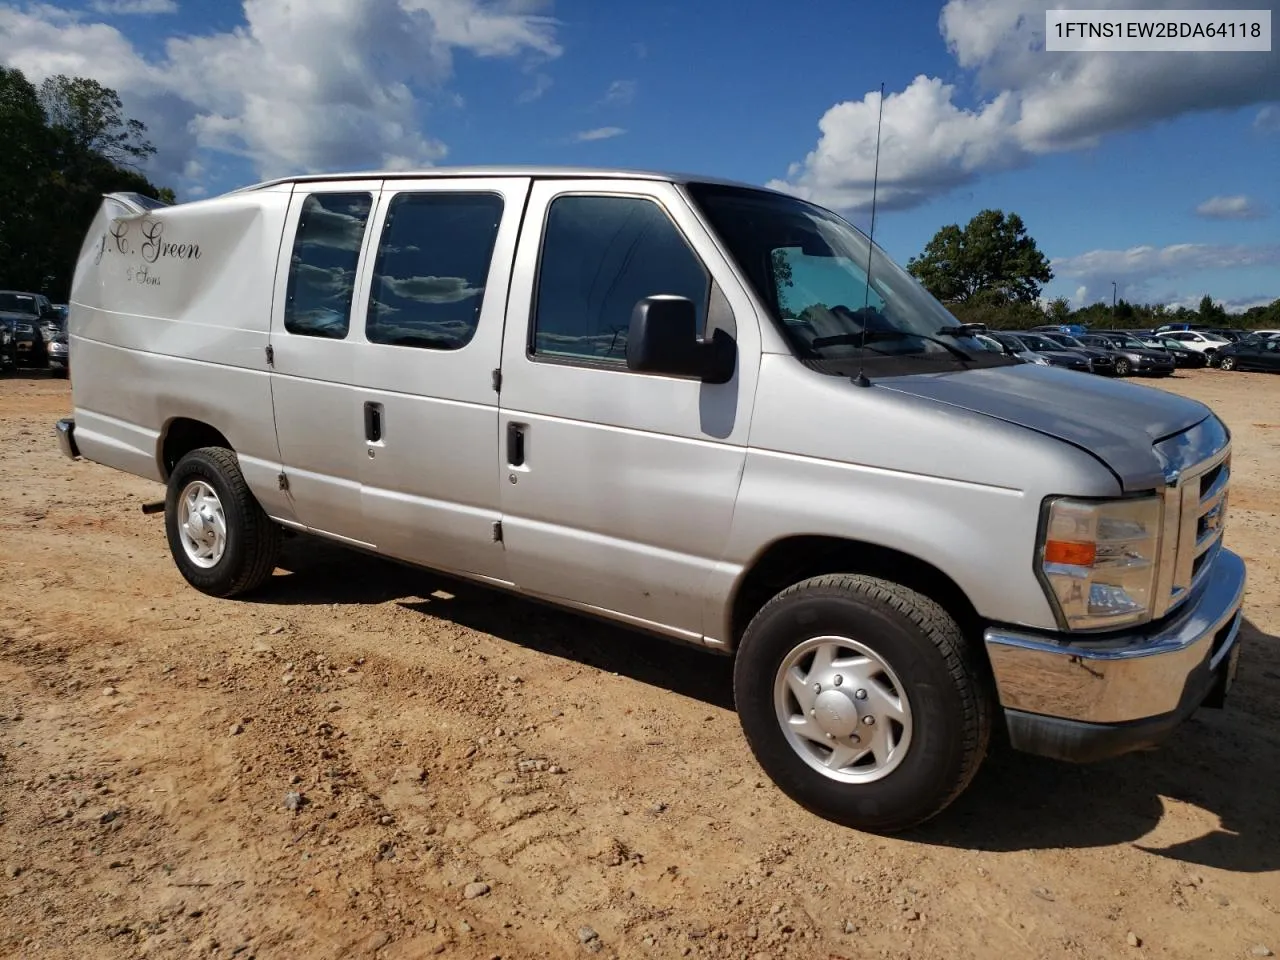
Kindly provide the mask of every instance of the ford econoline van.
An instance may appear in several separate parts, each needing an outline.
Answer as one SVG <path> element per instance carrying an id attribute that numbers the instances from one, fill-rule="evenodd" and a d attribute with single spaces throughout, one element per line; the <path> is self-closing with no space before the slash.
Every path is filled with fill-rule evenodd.
<path id="1" fill-rule="evenodd" d="M 165 527 L 176 566 L 195 589 L 221 598 L 269 588 L 283 529 L 302 531 L 733 655 L 735 704 L 754 757 L 787 795 L 820 815 L 864 830 L 896 831 L 932 818 L 967 787 L 997 732 L 1017 750 L 1086 762 L 1154 744 L 1201 705 L 1221 706 L 1236 669 L 1245 565 L 1221 543 L 1232 467 L 1229 430 L 1200 402 L 992 352 L 855 227 L 827 209 L 780 192 L 705 178 L 630 171 L 515 168 L 291 177 L 172 207 L 128 195 L 107 196 L 79 254 L 70 306 L 74 415 L 56 425 L 64 452 L 166 484 Z"/>

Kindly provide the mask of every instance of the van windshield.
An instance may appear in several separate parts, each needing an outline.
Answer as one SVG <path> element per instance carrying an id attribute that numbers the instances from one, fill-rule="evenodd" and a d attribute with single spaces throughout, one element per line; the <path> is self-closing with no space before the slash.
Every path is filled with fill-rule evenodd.
<path id="1" fill-rule="evenodd" d="M 819 372 L 848 377 L 863 368 L 868 376 L 892 376 L 942 369 L 954 370 L 1007 365 L 1017 362 L 983 347 L 971 334 L 957 331 L 958 321 L 911 276 L 876 247 L 870 251 L 870 283 L 868 279 L 868 238 L 836 214 L 797 198 L 750 188 L 692 183 L 686 189 L 774 319 L 797 357 Z"/>

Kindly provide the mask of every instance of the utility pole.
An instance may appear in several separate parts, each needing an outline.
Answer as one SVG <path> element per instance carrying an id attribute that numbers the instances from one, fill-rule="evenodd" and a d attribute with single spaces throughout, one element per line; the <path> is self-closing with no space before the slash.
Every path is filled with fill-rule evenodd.
<path id="1" fill-rule="evenodd" d="M 1117 286 L 1115 281 L 1112 282 L 1113 290 L 1113 312 L 1116 307 L 1116 286 Z"/>

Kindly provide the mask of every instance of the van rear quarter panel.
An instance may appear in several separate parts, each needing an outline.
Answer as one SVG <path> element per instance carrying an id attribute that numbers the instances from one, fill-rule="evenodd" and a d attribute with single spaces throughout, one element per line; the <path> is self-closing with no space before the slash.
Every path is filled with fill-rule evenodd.
<path id="1" fill-rule="evenodd" d="M 204 421 L 221 432 L 237 452 L 248 483 L 269 513 L 289 519 L 292 512 L 275 482 L 279 467 L 266 352 L 277 261 L 291 187 L 285 186 L 133 214 L 111 197 L 105 200 L 88 233 L 77 267 L 69 305 L 73 398 L 78 446 L 85 458 L 153 480 L 164 480 L 159 446 L 166 426 L 179 416 Z"/>

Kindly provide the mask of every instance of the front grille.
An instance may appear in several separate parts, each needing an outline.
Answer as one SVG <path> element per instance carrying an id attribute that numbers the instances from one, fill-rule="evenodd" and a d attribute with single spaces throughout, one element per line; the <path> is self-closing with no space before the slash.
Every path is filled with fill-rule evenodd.
<path id="1" fill-rule="evenodd" d="M 1166 542 L 1162 552 L 1161 598 L 1164 602 L 1162 613 L 1172 610 L 1192 593 L 1208 570 L 1222 543 L 1224 532 L 1231 472 L 1230 447 L 1225 447 L 1210 458 L 1185 470 L 1165 492 L 1166 517 L 1164 534 Z"/>

